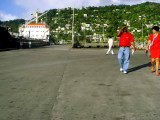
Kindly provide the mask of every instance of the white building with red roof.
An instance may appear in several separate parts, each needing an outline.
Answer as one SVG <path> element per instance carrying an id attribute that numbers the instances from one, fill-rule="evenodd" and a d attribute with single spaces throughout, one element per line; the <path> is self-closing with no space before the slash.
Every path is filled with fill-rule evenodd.
<path id="1" fill-rule="evenodd" d="M 46 41 L 50 40 L 49 39 L 50 31 L 48 26 L 46 24 L 42 23 L 30 23 L 26 25 L 24 25 L 24 26 L 19 28 L 19 35 L 24 37 L 27 38 L 34 39 L 38 39 Z"/>
<path id="2" fill-rule="evenodd" d="M 50 29 L 47 25 L 46 23 L 38 23 L 38 18 L 43 15 L 47 13 L 48 11 L 44 13 L 38 17 L 38 12 L 36 12 L 36 18 L 21 26 L 20 28 L 19 26 L 19 36 L 21 36 L 28 39 L 42 40 L 48 42 L 49 42 L 50 30 Z M 35 20 L 36 19 L 36 23 L 30 23 Z"/>

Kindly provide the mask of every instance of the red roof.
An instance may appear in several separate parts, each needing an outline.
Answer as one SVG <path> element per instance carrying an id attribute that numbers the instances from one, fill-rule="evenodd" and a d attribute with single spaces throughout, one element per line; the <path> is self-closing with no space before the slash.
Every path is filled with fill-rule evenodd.
<path id="1" fill-rule="evenodd" d="M 26 25 L 40 25 L 45 26 L 47 24 L 37 23 L 31 23 Z"/>

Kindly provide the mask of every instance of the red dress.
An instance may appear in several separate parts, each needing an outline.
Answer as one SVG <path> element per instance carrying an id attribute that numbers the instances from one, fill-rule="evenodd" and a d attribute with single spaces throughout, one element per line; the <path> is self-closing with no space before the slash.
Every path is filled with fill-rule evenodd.
<path id="1" fill-rule="evenodd" d="M 152 43 L 155 36 L 153 35 L 155 34 L 150 34 L 149 39 L 147 40 L 151 40 L 151 44 L 150 48 L 151 58 L 159 58 L 160 56 L 160 33 L 158 33 L 157 37 L 155 39 L 153 45 Z"/>

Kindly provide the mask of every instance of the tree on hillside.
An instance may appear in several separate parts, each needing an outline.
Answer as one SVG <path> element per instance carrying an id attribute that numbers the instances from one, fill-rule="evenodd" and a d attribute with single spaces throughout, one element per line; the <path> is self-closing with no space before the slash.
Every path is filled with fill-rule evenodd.
<path id="1" fill-rule="evenodd" d="M 5 21 L 1 24 L 4 26 L 10 27 L 12 32 L 18 33 L 18 30 L 20 25 L 25 23 L 25 20 L 23 19 L 17 19 L 15 20 Z"/>

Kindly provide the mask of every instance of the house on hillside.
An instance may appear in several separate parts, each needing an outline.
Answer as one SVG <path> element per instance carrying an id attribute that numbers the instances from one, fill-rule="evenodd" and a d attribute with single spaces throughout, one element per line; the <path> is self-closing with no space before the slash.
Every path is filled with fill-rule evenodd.
<path id="1" fill-rule="evenodd" d="M 87 14 L 84 14 L 84 17 L 87 17 Z"/>

